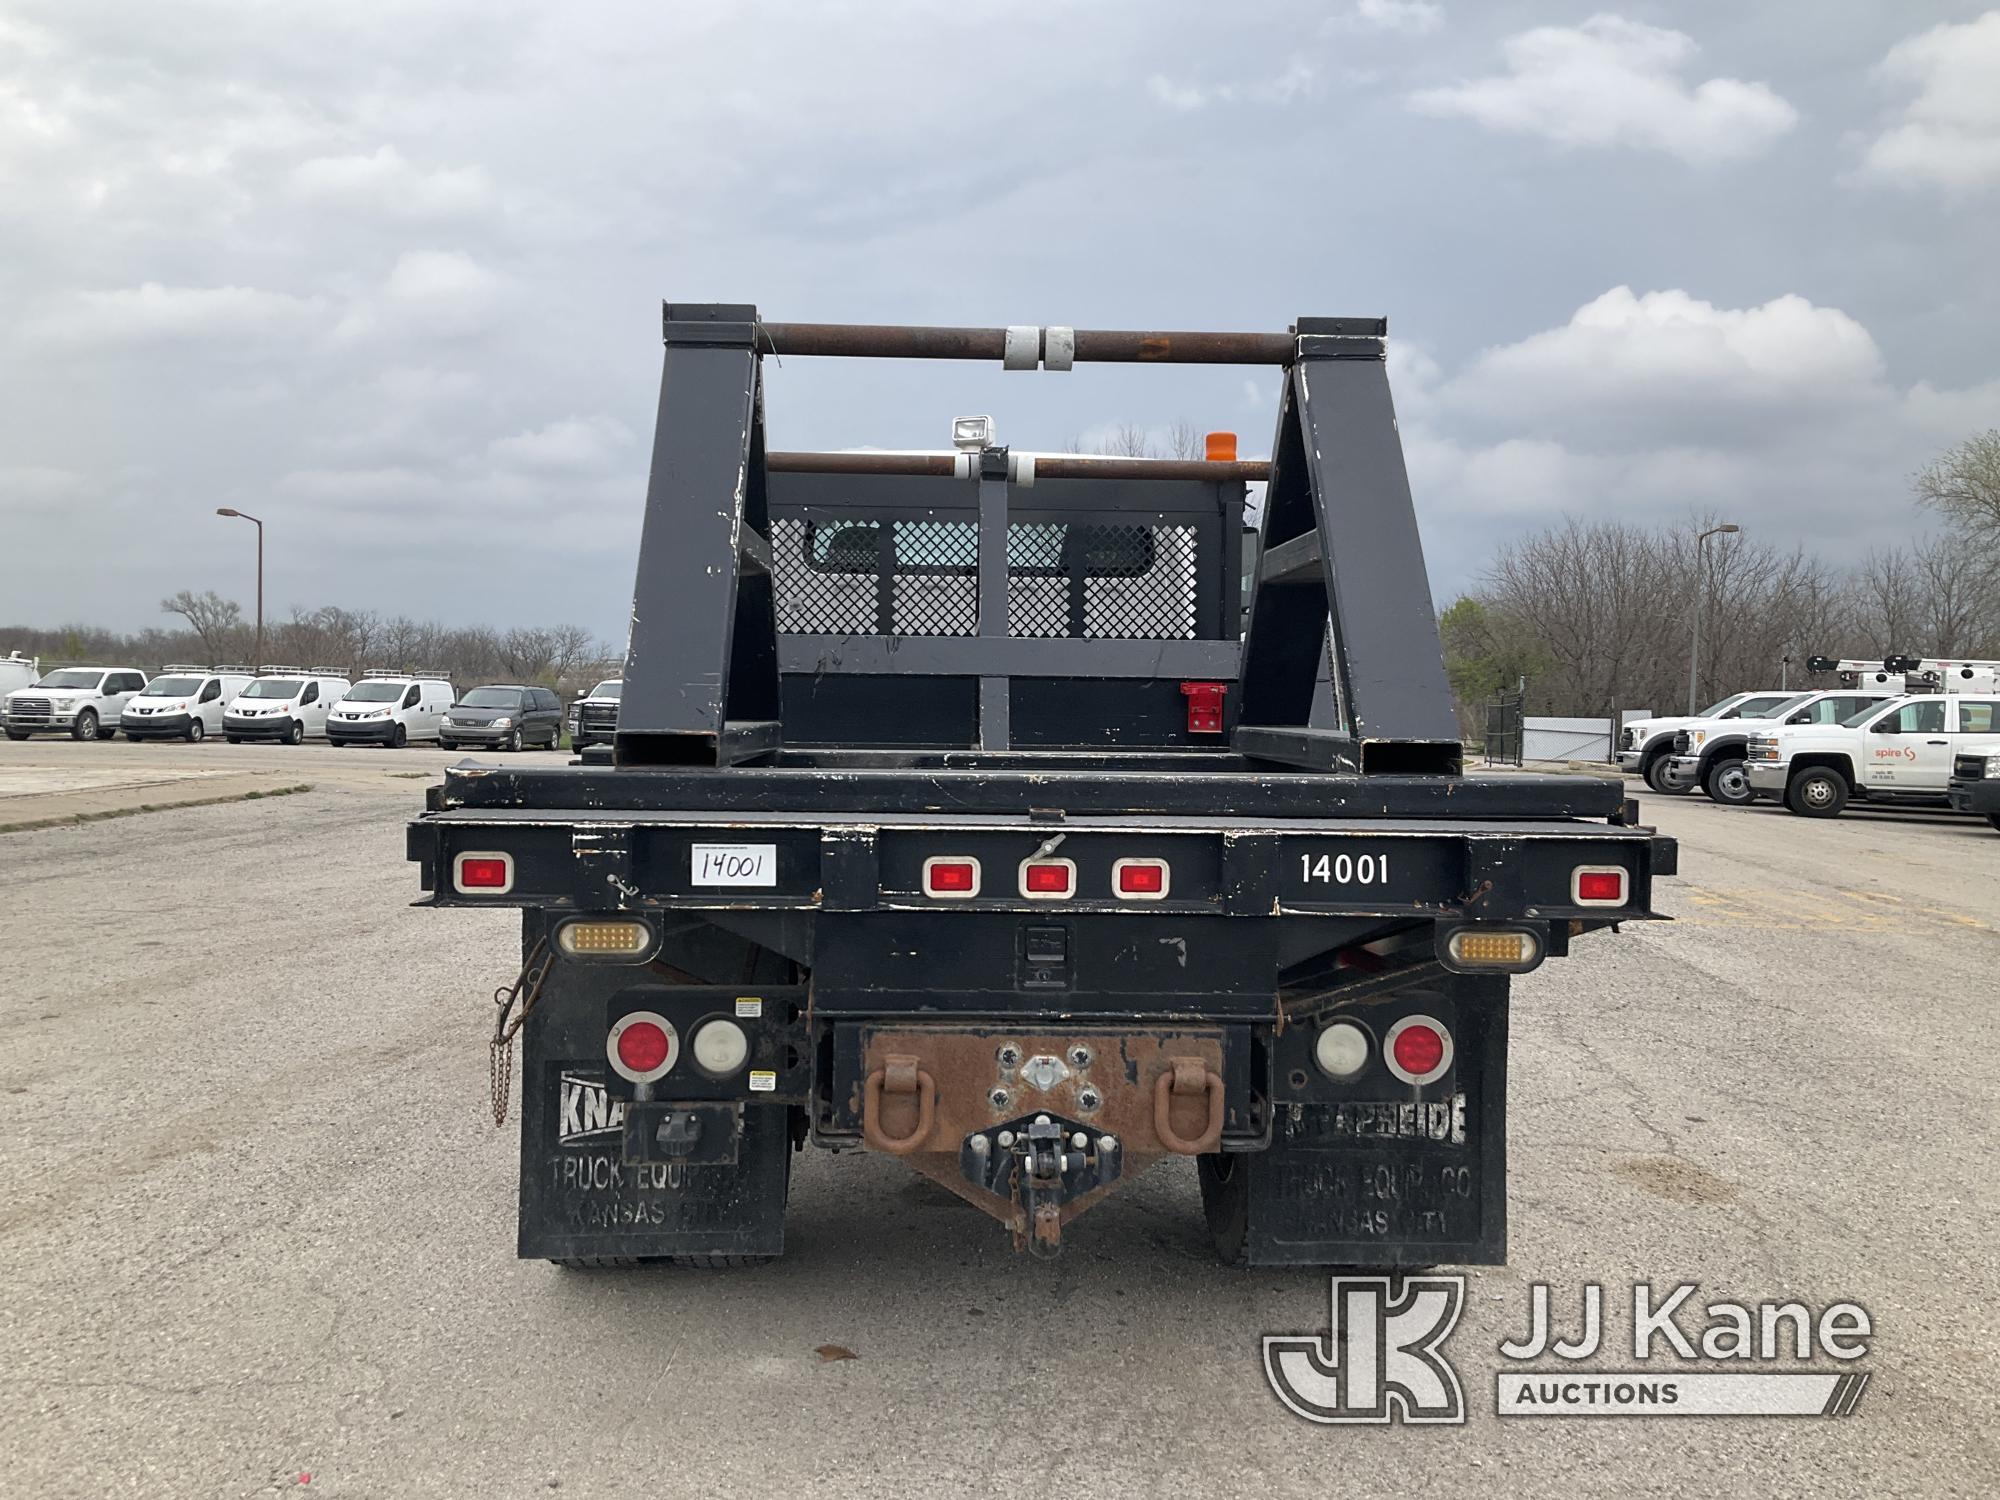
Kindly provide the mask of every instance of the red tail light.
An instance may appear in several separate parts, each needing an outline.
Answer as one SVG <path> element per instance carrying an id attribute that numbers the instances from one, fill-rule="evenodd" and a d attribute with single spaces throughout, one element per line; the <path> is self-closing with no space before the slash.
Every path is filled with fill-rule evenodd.
<path id="1" fill-rule="evenodd" d="M 1616 906 L 1625 904 L 1627 897 L 1627 873 L 1623 868 L 1580 866 L 1572 872 L 1572 904 L 1591 906 Z"/>
<path id="2" fill-rule="evenodd" d="M 1390 1027 L 1385 1038 L 1385 1059 L 1391 1072 L 1405 1083 L 1418 1085 L 1431 1083 L 1448 1071 L 1453 1058 L 1453 1045 L 1449 1031 L 1439 1022 L 1427 1016 L 1417 1015 L 1403 1018 Z"/>
<path id="3" fill-rule="evenodd" d="M 1126 858 L 1114 862 L 1113 881 L 1116 894 L 1125 899 L 1161 899 L 1167 895 L 1170 882 L 1169 866 L 1166 860 L 1146 858 Z"/>
<path id="4" fill-rule="evenodd" d="M 505 893 L 513 887 L 514 863 L 511 855 L 497 852 L 469 852 L 457 855 L 454 860 L 454 885 L 461 891 L 476 891 L 490 893 Z"/>
<path id="5" fill-rule="evenodd" d="M 980 868 L 978 860 L 967 857 L 943 856 L 926 859 L 923 870 L 924 891 L 928 896 L 961 899 L 976 896 L 980 889 Z"/>
<path id="6" fill-rule="evenodd" d="M 1020 868 L 1020 887 L 1022 895 L 1034 899 L 1056 899 L 1067 898 L 1075 892 L 1076 868 L 1073 861 L 1066 859 L 1024 860 Z"/>
<path id="7" fill-rule="evenodd" d="M 670 1072 L 678 1058 L 679 1040 L 675 1027 L 662 1016 L 651 1011 L 637 1011 L 623 1016 L 613 1025 L 607 1037 L 606 1048 L 608 1060 L 621 1077 L 635 1083 L 653 1082 Z"/>
<path id="8" fill-rule="evenodd" d="M 657 1025 L 641 1021 L 626 1026 L 618 1037 L 617 1048 L 620 1061 L 633 1072 L 643 1073 L 659 1066 L 667 1057 L 670 1049 L 665 1032 Z"/>

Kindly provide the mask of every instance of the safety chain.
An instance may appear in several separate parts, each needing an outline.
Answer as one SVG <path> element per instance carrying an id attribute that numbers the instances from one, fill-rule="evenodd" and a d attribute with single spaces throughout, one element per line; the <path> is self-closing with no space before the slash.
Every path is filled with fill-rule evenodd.
<path id="1" fill-rule="evenodd" d="M 490 1057 L 491 1106 L 496 1129 L 504 1125 L 511 1085 L 514 1040 L 539 998 L 543 984 L 555 957 L 545 938 L 538 940 L 525 961 L 521 972 L 512 985 L 497 989 L 493 997 L 498 1010 Z M 519 1001 L 519 1011 L 513 1011 Z"/>

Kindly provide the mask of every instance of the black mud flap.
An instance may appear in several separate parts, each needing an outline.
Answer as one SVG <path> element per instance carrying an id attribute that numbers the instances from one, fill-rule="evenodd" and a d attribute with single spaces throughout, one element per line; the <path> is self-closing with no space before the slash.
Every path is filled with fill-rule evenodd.
<path id="1" fill-rule="evenodd" d="M 1206 1156 L 1199 1161 L 1204 1205 L 1219 1254 L 1226 1263 L 1255 1266 L 1401 1267 L 1440 1264 L 1503 1264 L 1506 1250 L 1505 1119 L 1507 1013 L 1504 981 L 1462 980 L 1456 998 L 1456 1056 L 1451 1076 L 1429 1089 L 1405 1089 L 1400 1098 L 1278 1104 L 1269 1150 Z"/>
<path id="2" fill-rule="evenodd" d="M 523 1258 L 570 1260 L 678 1257 L 773 1257 L 781 1254 L 792 1141 L 791 1106 L 785 1102 L 686 1100 L 635 1107 L 607 1088 L 606 1017 L 609 998 L 643 974 L 631 968 L 558 963 L 523 1033 L 521 1175 L 518 1253 Z"/>
<path id="3" fill-rule="evenodd" d="M 524 1075 L 522 1162 L 518 1253 L 522 1258 L 571 1259 L 606 1257 L 730 1256 L 773 1257 L 781 1254 L 791 1141 L 788 1108 L 781 1104 L 742 1106 L 740 1132 L 725 1150 L 712 1129 L 687 1160 L 634 1160 L 627 1148 L 626 1104 L 604 1088 L 604 1063 L 547 1061 Z"/>

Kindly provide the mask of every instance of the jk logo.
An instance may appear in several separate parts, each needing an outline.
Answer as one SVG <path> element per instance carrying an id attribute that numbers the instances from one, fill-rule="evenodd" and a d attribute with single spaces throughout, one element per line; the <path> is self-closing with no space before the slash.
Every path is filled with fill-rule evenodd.
<path id="1" fill-rule="evenodd" d="M 1465 1423 L 1465 1404 L 1457 1374 L 1440 1350 L 1462 1313 L 1465 1282 L 1457 1276 L 1412 1276 L 1399 1278 L 1399 1292 L 1393 1296 L 1389 1277 L 1332 1277 L 1330 1326 L 1324 1338 L 1305 1335 L 1266 1335 L 1262 1341 L 1266 1376 L 1281 1402 L 1296 1415 L 1317 1423 Z"/>

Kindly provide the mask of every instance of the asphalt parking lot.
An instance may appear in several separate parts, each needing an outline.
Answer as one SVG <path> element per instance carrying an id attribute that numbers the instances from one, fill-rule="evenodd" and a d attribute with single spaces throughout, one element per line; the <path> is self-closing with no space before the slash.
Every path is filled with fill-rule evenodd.
<path id="1" fill-rule="evenodd" d="M 0 1345 L 0 1493 L 21 1494 L 641 1495 L 1184 1494 L 1990 1495 L 2000 1468 L 1991 1394 L 2000 1381 L 1995 1105 L 2000 1093 L 2000 837 L 1973 819 L 1860 810 L 1830 822 L 1646 796 L 1648 818 L 1682 840 L 1681 870 L 1660 901 L 1678 919 L 1592 939 L 1514 988 L 1510 1265 L 1477 1273 L 1453 1348 L 1473 1409 L 1463 1429 L 1313 1428 L 1280 1409 L 1260 1373 L 1259 1335 L 1324 1329 L 1328 1286 L 1322 1273 L 1227 1271 L 1211 1258 L 1191 1166 L 1161 1166 L 1077 1224 L 1056 1263 L 1015 1259 L 995 1225 L 890 1161 L 806 1154 L 793 1181 L 786 1259 L 752 1271 L 575 1273 L 514 1259 L 515 1138 L 485 1111 L 492 989 L 513 976 L 506 914 L 418 912 L 402 832 L 443 752 L 35 743 L 0 745 L 0 825 L 85 791 L 102 811 L 203 771 L 312 790 L 0 834 Z M 1492 1415 L 1497 1342 L 1521 1331 L 1530 1282 L 1572 1309 L 1586 1280 L 1624 1297 L 1632 1281 L 1696 1281 L 1717 1297 L 1863 1303 L 1876 1324 L 1866 1401 L 1849 1419 L 1534 1421 Z"/>

